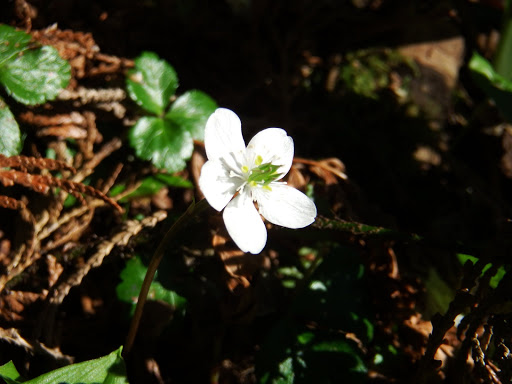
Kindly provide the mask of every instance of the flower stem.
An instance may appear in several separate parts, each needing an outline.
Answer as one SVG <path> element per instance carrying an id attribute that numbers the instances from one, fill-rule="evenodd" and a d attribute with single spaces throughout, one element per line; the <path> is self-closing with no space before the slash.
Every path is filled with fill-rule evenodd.
<path id="1" fill-rule="evenodd" d="M 150 261 L 138 298 L 136 307 L 122 352 L 125 358 L 131 351 L 140 322 L 149 290 L 157 269 L 163 257 L 165 250 L 178 233 L 197 215 L 210 206 L 204 198 L 196 204 L 194 201 L 188 208 L 168 230 L 159 244 Z"/>

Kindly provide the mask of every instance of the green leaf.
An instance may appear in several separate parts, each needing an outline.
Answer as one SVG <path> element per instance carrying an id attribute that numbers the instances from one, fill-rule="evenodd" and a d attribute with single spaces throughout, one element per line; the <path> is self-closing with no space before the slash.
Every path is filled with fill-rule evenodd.
<path id="1" fill-rule="evenodd" d="M 495 275 L 490 279 L 489 284 L 491 288 L 495 289 L 506 274 L 507 272 L 506 268 L 502 265 L 498 267 Z M 459 261 L 463 266 L 469 259 L 473 264 L 477 264 L 478 258 L 470 255 L 458 253 L 457 257 Z M 492 267 L 493 263 L 487 263 L 482 270 L 481 275 L 482 278 L 486 271 Z"/>
<path id="2" fill-rule="evenodd" d="M 184 130 L 178 126 L 160 118 L 152 117 L 141 117 L 130 131 L 129 136 L 131 146 L 134 148 L 138 157 L 145 160 L 151 160 L 156 167 L 167 170 L 172 173 L 184 169 L 186 165 L 185 161 L 189 159 L 193 151 L 193 141 L 190 132 Z"/>
<path id="3" fill-rule="evenodd" d="M 10 95 L 20 102 L 31 105 L 44 103 L 47 100 L 53 100 L 58 94 L 62 88 L 66 87 L 70 79 L 70 67 L 69 63 L 60 57 L 57 50 L 50 46 L 44 46 L 39 49 L 25 51 L 23 55 L 7 63 L 0 72 L 0 82 L 2 82 Z"/>
<path id="4" fill-rule="evenodd" d="M 512 121 L 512 110 L 509 108 L 512 103 L 512 81 L 510 81 L 496 72 L 491 63 L 477 53 L 475 51 L 469 63 L 469 68 L 473 78 L 478 86 L 484 91 L 489 98 L 493 99 L 499 109 L 503 115 L 508 121 Z"/>
<path id="5" fill-rule="evenodd" d="M 0 154 L 7 156 L 12 156 L 17 155 L 20 153 L 22 145 L 21 133 L 20 132 L 19 127 L 15 119 L 8 106 L 4 102 L 2 98 L 0 98 L 0 138 L 1 136 L 0 145 Z"/>
<path id="6" fill-rule="evenodd" d="M 194 188 L 193 187 L 193 185 L 190 181 L 179 176 L 167 174 L 158 174 L 153 176 L 155 179 L 159 181 L 168 186 L 190 189 Z"/>
<path id="7" fill-rule="evenodd" d="M 19 31 L 12 27 L 2 24 L 0 26 L 0 67 L 10 60 L 14 58 L 21 52 L 24 50 L 31 39 L 30 35 L 22 31 Z"/>
<path id="8" fill-rule="evenodd" d="M 11 361 L 1 366 L 0 367 L 0 377 L 4 380 L 5 380 L 7 384 L 17 384 L 19 379 L 22 377 L 19 374 L 12 361 Z"/>
<path id="9" fill-rule="evenodd" d="M 194 185 L 188 180 L 176 175 L 161 174 L 157 174 L 148 177 L 144 179 L 138 188 L 131 193 L 121 199 L 122 203 L 130 198 L 141 196 L 150 196 L 155 194 L 162 188 L 166 186 L 191 189 Z M 112 192 L 110 196 L 114 196 Z"/>
<path id="10" fill-rule="evenodd" d="M 175 92 L 178 86 L 178 80 L 177 75 L 173 67 L 164 60 L 161 60 L 155 53 L 149 52 L 145 52 L 135 60 L 135 68 L 128 73 L 127 84 L 127 88 L 130 98 L 146 110 L 161 116 L 170 102 L 170 98 Z"/>
<path id="11" fill-rule="evenodd" d="M 116 288 L 117 296 L 119 300 L 132 304 L 131 310 L 133 314 L 146 272 L 147 268 L 142 262 L 140 257 L 136 256 L 128 261 L 120 276 L 121 282 Z M 158 281 L 152 281 L 148 294 L 148 299 L 153 300 L 160 300 L 167 303 L 171 306 L 177 309 L 183 309 L 186 303 L 186 299 L 182 297 L 175 292 L 164 288 Z"/>
<path id="12" fill-rule="evenodd" d="M 214 112 L 217 107 L 216 102 L 209 96 L 203 92 L 197 90 L 193 90 L 184 93 L 184 94 L 177 98 L 166 115 L 165 118 L 172 121 L 185 130 L 190 132 L 193 139 L 200 140 L 204 140 L 204 131 L 206 123 L 210 115 Z"/>
<path id="13" fill-rule="evenodd" d="M 121 355 L 122 348 L 120 348 L 106 356 L 100 358 L 71 365 L 46 373 L 28 381 L 23 381 L 24 384 L 54 384 L 58 383 L 73 384 L 129 384 L 126 378 L 125 367 Z M 21 383 L 16 369 L 12 363 L 8 363 L 0 368 L 0 376 L 9 384 L 16 384 Z"/>

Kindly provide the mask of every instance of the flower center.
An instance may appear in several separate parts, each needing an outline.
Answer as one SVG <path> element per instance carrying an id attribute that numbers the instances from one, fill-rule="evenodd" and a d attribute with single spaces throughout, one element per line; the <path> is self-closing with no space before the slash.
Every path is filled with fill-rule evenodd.
<path id="1" fill-rule="evenodd" d="M 258 185 L 265 188 L 270 188 L 269 184 L 279 178 L 281 174 L 277 172 L 280 166 L 269 163 L 264 163 L 262 158 L 259 154 L 255 159 L 254 163 L 255 167 L 249 169 L 249 167 L 245 165 L 241 167 L 242 172 L 247 175 L 247 184 L 253 187 L 258 186 Z"/>

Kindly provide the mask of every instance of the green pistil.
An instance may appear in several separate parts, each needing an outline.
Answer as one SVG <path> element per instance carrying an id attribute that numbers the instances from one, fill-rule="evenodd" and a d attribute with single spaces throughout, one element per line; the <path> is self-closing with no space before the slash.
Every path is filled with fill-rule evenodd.
<path id="1" fill-rule="evenodd" d="M 257 165 L 260 160 L 258 167 L 252 169 L 247 181 L 249 185 L 253 186 L 259 185 L 267 188 L 269 184 L 279 178 L 281 174 L 277 172 L 280 166 L 267 163 L 261 164 L 261 156 L 258 156 L 255 162 Z"/>

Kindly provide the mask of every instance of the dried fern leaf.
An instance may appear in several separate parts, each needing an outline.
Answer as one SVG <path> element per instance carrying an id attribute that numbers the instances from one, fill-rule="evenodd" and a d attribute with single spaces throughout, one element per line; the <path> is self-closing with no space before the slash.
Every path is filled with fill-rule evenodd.
<path id="1" fill-rule="evenodd" d="M 56 171 L 66 170 L 72 172 L 73 174 L 77 172 L 75 169 L 62 161 L 45 158 L 39 158 L 23 156 L 15 156 L 7 157 L 0 154 L 0 167 L 21 168 L 29 170 L 37 169 L 58 170 Z"/>
<path id="2" fill-rule="evenodd" d="M 39 193 L 47 193 L 51 187 L 57 187 L 76 196 L 77 192 L 83 194 L 99 199 L 116 208 L 120 213 L 124 210 L 112 199 L 107 196 L 100 191 L 92 187 L 79 183 L 46 175 L 35 175 L 13 170 L 8 170 L 6 171 L 0 171 L 0 182 L 5 186 L 12 186 L 15 184 L 23 185 Z"/>
<path id="3" fill-rule="evenodd" d="M 25 208 L 25 204 L 21 201 L 7 196 L 0 195 L 0 207 L 1 207 L 14 210 L 20 210 Z"/>

